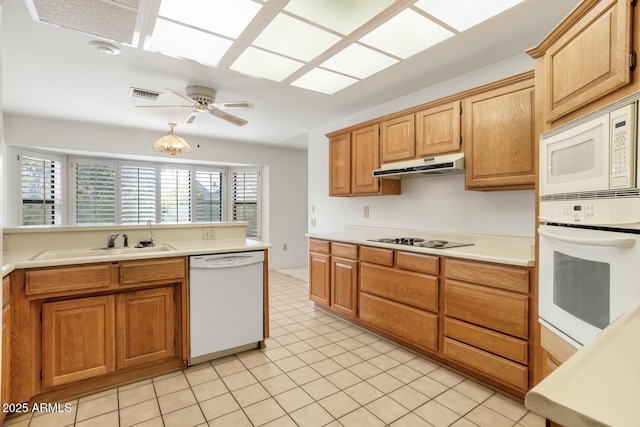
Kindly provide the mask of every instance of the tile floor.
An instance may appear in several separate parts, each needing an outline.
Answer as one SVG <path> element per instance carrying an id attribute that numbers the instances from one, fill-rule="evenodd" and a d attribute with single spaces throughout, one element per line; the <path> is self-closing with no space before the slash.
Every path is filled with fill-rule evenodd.
<path id="1" fill-rule="evenodd" d="M 70 412 L 33 414 L 7 418 L 3 426 L 19 427 L 96 426 L 180 426 L 304 426 L 412 426 L 499 427 L 503 426 L 544 427 L 544 420 L 515 401 L 377 336 L 318 310 L 308 300 L 307 282 L 272 270 L 270 274 L 270 296 L 271 336 L 265 349 L 249 351 L 71 401 Z"/>

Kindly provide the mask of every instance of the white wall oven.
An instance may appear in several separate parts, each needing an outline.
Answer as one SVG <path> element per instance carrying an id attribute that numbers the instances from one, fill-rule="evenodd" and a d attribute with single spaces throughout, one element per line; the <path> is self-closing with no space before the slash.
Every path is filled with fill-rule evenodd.
<path id="1" fill-rule="evenodd" d="M 540 139 L 540 221 L 547 223 L 539 227 L 539 316 L 541 322 L 577 348 L 588 343 L 596 335 L 640 299 L 640 192 L 637 173 L 639 149 L 637 131 L 640 94 L 634 94 L 542 135 Z"/>

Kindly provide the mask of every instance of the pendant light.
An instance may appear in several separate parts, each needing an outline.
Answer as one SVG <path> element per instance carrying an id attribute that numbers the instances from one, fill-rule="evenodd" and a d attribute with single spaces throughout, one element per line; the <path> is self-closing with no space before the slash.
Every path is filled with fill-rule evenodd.
<path id="1" fill-rule="evenodd" d="M 170 156 L 175 157 L 182 154 L 187 154 L 191 152 L 191 146 L 184 138 L 174 135 L 174 128 L 177 126 L 176 123 L 169 123 L 170 131 L 165 135 L 158 139 L 152 147 L 153 151 L 161 151 Z"/>

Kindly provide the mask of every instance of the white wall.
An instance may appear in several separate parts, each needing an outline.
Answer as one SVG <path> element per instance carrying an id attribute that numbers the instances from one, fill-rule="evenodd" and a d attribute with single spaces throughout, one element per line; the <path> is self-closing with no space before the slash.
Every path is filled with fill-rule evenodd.
<path id="1" fill-rule="evenodd" d="M 264 167 L 263 222 L 263 240 L 272 244 L 274 248 L 270 252 L 270 268 L 278 268 L 307 264 L 306 224 L 307 180 L 307 155 L 306 151 L 270 146 L 199 138 L 200 148 L 196 148 L 198 138 L 188 137 L 194 151 L 187 157 L 176 159 L 210 162 L 260 165 Z M 10 146 L 79 151 L 93 153 L 97 155 L 120 155 L 128 157 L 142 156 L 160 161 L 172 161 L 166 155 L 151 152 L 150 146 L 162 135 L 152 131 L 79 122 L 74 122 L 7 114 L 4 119 L 6 144 Z M 8 169 L 4 177 L 10 185 L 16 185 L 12 180 L 13 176 Z M 13 211 L 10 206 L 4 213 L 9 217 Z M 289 246 L 287 251 L 282 250 L 285 243 Z"/>
<path id="2" fill-rule="evenodd" d="M 328 147 L 326 133 L 389 114 L 495 81 L 533 69 L 533 60 L 522 54 L 446 81 L 409 95 L 314 129 L 309 134 L 309 219 L 316 218 L 316 227 L 309 226 L 310 232 L 340 231 L 348 224 L 404 228 L 426 229 L 534 237 L 534 215 L 535 207 L 533 190 L 486 192 L 464 191 L 464 175 L 429 176 L 402 181 L 402 194 L 398 196 L 358 197 L 348 198 L 328 197 Z M 370 218 L 363 218 L 363 209 L 365 205 L 369 207 Z M 315 205 L 315 215 L 311 210 Z"/>

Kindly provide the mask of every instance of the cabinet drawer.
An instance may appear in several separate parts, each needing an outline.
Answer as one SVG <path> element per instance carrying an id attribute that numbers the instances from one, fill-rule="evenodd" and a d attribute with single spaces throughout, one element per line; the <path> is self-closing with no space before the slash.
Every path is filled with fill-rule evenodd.
<path id="1" fill-rule="evenodd" d="M 366 262 L 382 265 L 389 266 L 389 267 L 393 266 L 393 250 L 381 248 L 377 248 L 365 246 L 360 246 L 360 260 Z"/>
<path id="2" fill-rule="evenodd" d="M 10 301 L 10 278 L 9 276 L 5 276 L 4 278 L 3 276 L 2 287 L 2 308 L 3 308 L 9 305 Z"/>
<path id="3" fill-rule="evenodd" d="M 529 271 L 525 269 L 521 269 L 505 266 L 478 263 L 452 259 L 446 259 L 446 277 L 495 287 L 502 289 L 528 293 L 529 289 Z"/>
<path id="4" fill-rule="evenodd" d="M 445 336 L 444 343 L 444 355 L 450 359 L 497 379 L 502 382 L 526 391 L 528 387 L 528 368 L 519 364 L 449 338 Z"/>
<path id="5" fill-rule="evenodd" d="M 399 338 L 407 341 L 419 347 L 433 351 L 437 351 L 437 316 L 411 307 L 364 293 L 360 293 L 359 319 L 368 324 Z"/>
<path id="6" fill-rule="evenodd" d="M 110 264 L 99 264 L 93 265 L 47 269 L 30 270 L 25 273 L 25 291 L 26 295 L 39 295 L 64 291 L 101 288 L 110 286 Z"/>
<path id="7" fill-rule="evenodd" d="M 528 346 L 527 341 L 515 338 L 453 319 L 444 318 L 444 335 L 446 336 L 490 352 L 519 363 L 527 365 L 528 359 Z"/>
<path id="8" fill-rule="evenodd" d="M 527 296 L 464 283 L 447 280 L 445 288 L 445 315 L 524 339 L 528 339 L 528 300 Z"/>
<path id="9" fill-rule="evenodd" d="M 173 280 L 179 280 L 185 277 L 186 265 L 185 258 L 172 258 L 170 259 L 151 260 L 139 261 L 123 262 L 120 267 L 120 284 L 133 284 L 145 282 L 160 281 L 167 282 Z"/>
<path id="10" fill-rule="evenodd" d="M 360 271 L 360 290 L 366 292 L 424 309 L 434 312 L 438 312 L 438 279 L 435 277 L 422 275 L 417 273 L 405 272 L 385 267 L 362 263 Z"/>
<path id="11" fill-rule="evenodd" d="M 397 256 L 398 268 L 423 273 L 437 275 L 439 270 L 439 257 L 435 256 L 425 255 L 408 252 L 402 252 L 398 251 Z"/>
<path id="12" fill-rule="evenodd" d="M 354 260 L 358 258 L 358 246 L 351 244 L 331 242 L 331 255 Z"/>
<path id="13" fill-rule="evenodd" d="M 310 239 L 309 242 L 309 252 L 311 252 L 323 254 L 329 254 L 330 252 L 330 242 L 328 241 Z"/>

